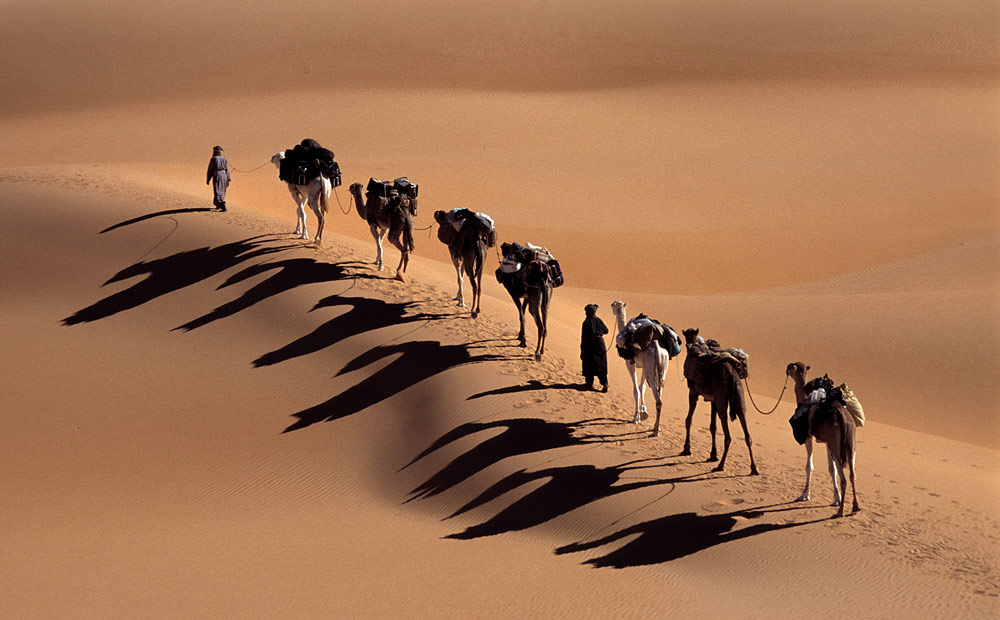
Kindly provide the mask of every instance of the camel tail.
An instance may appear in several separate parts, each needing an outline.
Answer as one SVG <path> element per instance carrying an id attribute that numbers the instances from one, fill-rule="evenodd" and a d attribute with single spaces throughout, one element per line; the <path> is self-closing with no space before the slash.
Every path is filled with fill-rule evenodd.
<path id="1" fill-rule="evenodd" d="M 746 410 L 744 391 L 739 379 L 734 372 L 729 374 L 733 384 L 730 390 L 729 416 L 731 421 L 735 421 L 739 417 L 745 416 L 745 408 Z"/>
<path id="2" fill-rule="evenodd" d="M 850 462 L 850 457 L 854 442 L 854 434 L 855 430 L 853 420 L 850 419 L 850 414 L 844 407 L 838 407 L 838 413 L 835 417 L 836 423 L 840 426 L 841 432 L 841 452 L 842 464 L 846 464 Z"/>
<path id="3" fill-rule="evenodd" d="M 321 176 L 323 183 L 322 191 L 320 193 L 320 206 L 323 214 L 326 215 L 328 211 L 328 204 L 330 192 L 332 188 L 331 182 L 326 178 Z"/>

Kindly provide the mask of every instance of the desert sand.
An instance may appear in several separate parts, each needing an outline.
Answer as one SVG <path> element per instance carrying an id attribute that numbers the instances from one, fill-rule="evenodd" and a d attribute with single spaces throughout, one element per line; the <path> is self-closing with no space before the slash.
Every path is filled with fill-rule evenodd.
<path id="1" fill-rule="evenodd" d="M 631 618 L 996 617 L 1000 610 L 1000 425 L 995 397 L 1000 339 L 1000 19 L 995 2 L 880 3 L 497 2 L 482 7 L 428 0 L 297 4 L 160 2 L 10 2 L 0 5 L 0 222 L 0 385 L 6 429 L 0 437 L 1 616 L 7 618 Z M 579 336 L 584 304 L 597 303 L 608 327 L 615 298 L 680 330 L 688 327 L 750 353 L 749 395 L 768 414 L 747 413 L 760 476 L 751 476 L 744 436 L 736 423 L 726 471 L 712 472 L 707 403 L 697 405 L 692 456 L 681 456 L 688 392 L 675 357 L 668 370 L 660 435 L 631 421 L 634 402 L 625 364 L 611 349 L 609 394 L 579 390 Z M 483 210 L 495 219 L 500 240 L 544 244 L 559 258 L 568 283 L 555 291 L 543 361 L 516 346 L 515 307 L 492 275 L 498 256 L 490 250 L 481 317 L 455 306 L 455 273 L 431 226 L 435 209 Z M 795 404 L 783 370 L 795 360 L 850 385 L 866 408 L 867 422 L 858 432 L 857 483 L 861 512 L 835 520 L 824 446 L 816 448 L 812 500 L 800 503 L 805 456 L 787 425 Z M 346 184 L 404 175 L 421 184 L 415 251 L 405 284 L 373 268 L 374 241 L 351 205 Z M 310 137 L 335 151 L 346 183 L 333 194 L 322 245 L 293 238 L 294 206 L 269 157 Z M 212 145 L 223 144 L 233 176 L 226 213 L 215 212 L 203 180 Z"/>

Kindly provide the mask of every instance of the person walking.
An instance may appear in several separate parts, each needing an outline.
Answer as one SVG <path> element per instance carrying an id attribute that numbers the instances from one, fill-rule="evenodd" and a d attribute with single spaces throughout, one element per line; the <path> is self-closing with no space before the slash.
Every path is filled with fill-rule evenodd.
<path id="1" fill-rule="evenodd" d="M 596 314 L 598 308 L 597 304 L 589 304 L 584 307 L 586 316 L 582 324 L 581 341 L 580 346 L 581 350 L 582 370 L 588 389 L 593 389 L 594 380 L 595 376 L 602 384 L 601 392 L 608 392 L 606 347 L 603 335 L 609 333 L 607 326 Z"/>
<path id="2" fill-rule="evenodd" d="M 228 163 L 226 159 L 222 154 L 224 149 L 220 146 L 215 146 L 208 167 L 206 184 L 213 184 L 214 194 L 213 203 L 219 211 L 226 212 L 226 191 L 231 180 L 228 168 Z"/>

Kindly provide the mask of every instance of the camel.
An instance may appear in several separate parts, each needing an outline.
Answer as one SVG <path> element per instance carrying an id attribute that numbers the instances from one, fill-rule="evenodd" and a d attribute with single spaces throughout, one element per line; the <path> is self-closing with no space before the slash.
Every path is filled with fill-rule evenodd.
<path id="1" fill-rule="evenodd" d="M 482 276 L 489 242 L 486 236 L 490 233 L 473 221 L 469 220 L 452 236 L 447 236 L 451 241 L 447 243 L 452 261 L 456 271 L 458 283 L 458 293 L 455 299 L 458 303 L 458 307 L 465 307 L 463 279 L 463 271 L 468 276 L 473 292 L 471 311 L 472 318 L 477 318 L 480 312 L 480 302 L 482 286 Z M 446 211 L 439 210 L 434 213 L 435 221 L 453 231 L 451 224 L 446 221 Z"/>
<path id="2" fill-rule="evenodd" d="M 708 462 L 720 461 L 713 471 L 723 472 L 731 441 L 729 422 L 738 418 L 743 430 L 750 459 L 750 475 L 759 475 L 752 452 L 752 440 L 747 426 L 746 417 L 745 395 L 740 375 L 731 363 L 721 360 L 706 363 L 697 361 L 698 356 L 714 350 L 699 337 L 697 329 L 685 329 L 683 332 L 687 349 L 684 371 L 689 390 L 689 410 L 685 421 L 686 433 L 684 448 L 680 455 L 690 455 L 690 430 L 694 412 L 700 396 L 711 404 L 710 430 L 712 437 L 712 447 Z M 716 436 L 717 420 L 722 426 L 724 437 L 724 446 L 721 460 L 717 455 Z"/>
<path id="3" fill-rule="evenodd" d="M 297 185 L 293 183 L 287 183 L 288 189 L 297 206 L 297 223 L 294 235 L 306 240 L 309 238 L 306 225 L 306 213 L 305 209 L 307 202 L 317 218 L 318 224 L 315 242 L 320 245 L 325 221 L 325 216 L 328 209 L 328 202 L 332 187 L 331 180 L 321 174 L 306 185 Z M 271 162 L 280 170 L 281 161 L 285 158 L 285 152 L 278 152 L 271 158 Z"/>
<path id="4" fill-rule="evenodd" d="M 645 388 L 647 383 L 653 394 L 656 405 L 656 418 L 651 435 L 652 438 L 658 436 L 662 405 L 662 393 L 670 357 L 669 352 L 663 348 L 657 338 L 652 338 L 648 344 L 632 358 L 625 360 L 626 366 L 632 379 L 635 404 L 635 410 L 632 422 L 638 424 L 648 416 L 645 400 Z M 626 302 L 617 300 L 612 302 L 611 306 L 617 321 L 618 333 L 616 337 L 616 343 L 619 348 L 623 348 L 625 341 L 625 334 L 628 329 L 626 318 Z M 641 371 L 637 377 L 637 370 Z"/>
<path id="5" fill-rule="evenodd" d="M 348 188 L 355 201 L 358 214 L 368 222 L 371 233 L 376 242 L 377 250 L 376 264 L 379 271 L 384 270 L 383 257 L 383 240 L 388 233 L 389 242 L 400 251 L 401 257 L 396 269 L 395 279 L 406 283 L 405 271 L 408 264 L 409 255 L 414 249 L 413 231 L 414 227 L 413 219 L 417 212 L 417 199 L 406 196 L 397 196 L 387 199 L 366 192 L 364 201 L 362 197 L 362 183 L 354 183 Z"/>
<path id="6" fill-rule="evenodd" d="M 808 501 L 810 497 L 810 486 L 813 469 L 813 439 L 827 445 L 828 464 L 834 490 L 832 506 L 839 506 L 836 517 L 844 517 L 844 499 L 841 490 L 846 493 L 845 465 L 850 465 L 850 478 L 853 498 L 852 515 L 860 510 L 856 495 L 855 481 L 856 430 L 854 420 L 844 405 L 837 400 L 827 407 L 820 407 L 818 411 L 810 412 L 809 431 L 805 444 L 807 454 L 806 471 L 806 483 L 803 491 L 796 501 Z M 812 368 L 800 362 L 792 362 L 786 368 L 786 374 L 793 379 L 797 404 L 801 406 L 806 400 L 805 386 L 807 372 Z"/>
<path id="7" fill-rule="evenodd" d="M 534 357 L 536 361 L 541 361 L 547 332 L 547 323 L 548 309 L 554 289 L 550 267 L 542 260 L 534 259 L 527 262 L 519 271 L 512 273 L 499 272 L 501 283 L 510 295 L 518 309 L 520 327 L 518 337 L 520 347 L 526 347 L 525 324 L 524 315 L 526 307 L 534 319 L 537 328 L 538 338 Z M 504 243 L 500 246 L 504 256 L 509 256 L 512 245 Z"/>

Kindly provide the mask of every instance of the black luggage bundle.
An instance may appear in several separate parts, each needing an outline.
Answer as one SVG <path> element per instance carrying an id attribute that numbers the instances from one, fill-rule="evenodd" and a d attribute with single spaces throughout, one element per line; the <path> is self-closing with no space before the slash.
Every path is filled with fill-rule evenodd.
<path id="1" fill-rule="evenodd" d="M 418 184 L 412 183 L 405 177 L 401 177 L 391 181 L 384 181 L 371 177 L 366 188 L 366 192 L 384 198 L 389 198 L 392 191 L 396 191 L 401 196 L 406 196 L 410 198 L 417 198 L 418 192 Z"/>
<path id="2" fill-rule="evenodd" d="M 298 145 L 290 149 L 285 150 L 285 158 L 281 160 L 279 172 L 280 180 L 298 185 L 306 185 L 311 181 L 321 175 L 330 179 L 332 186 L 337 187 L 342 184 L 342 177 L 339 165 L 334 158 L 334 153 L 330 150 L 323 147 L 316 141 L 312 139 L 305 139 Z"/>

